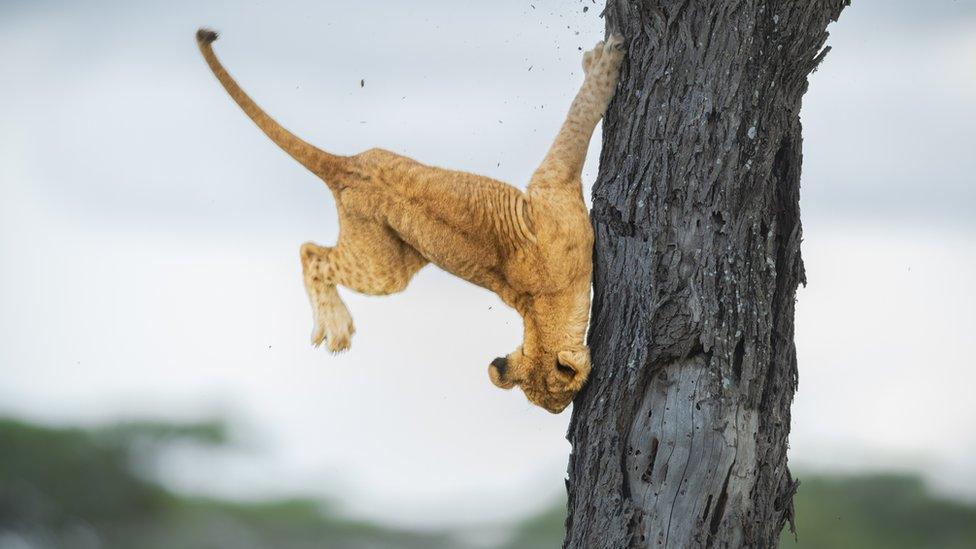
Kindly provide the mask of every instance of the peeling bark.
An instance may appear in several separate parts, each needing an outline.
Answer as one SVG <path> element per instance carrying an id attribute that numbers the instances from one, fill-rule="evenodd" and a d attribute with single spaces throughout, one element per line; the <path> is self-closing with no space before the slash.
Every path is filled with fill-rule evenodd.
<path id="1" fill-rule="evenodd" d="M 827 25 L 836 19 L 849 0 L 607 0 L 607 30 L 623 34 L 628 50 L 620 85 L 605 119 L 600 172 L 593 190 L 594 260 L 594 297 L 589 338 L 594 366 L 589 382 L 576 399 L 568 437 L 573 447 L 569 468 L 566 547 L 775 547 L 785 523 L 792 520 L 792 497 L 797 487 L 786 461 L 791 404 L 798 380 L 793 329 L 795 291 L 805 281 L 800 249 L 799 190 L 802 140 L 799 111 L 809 75 L 826 56 Z"/>

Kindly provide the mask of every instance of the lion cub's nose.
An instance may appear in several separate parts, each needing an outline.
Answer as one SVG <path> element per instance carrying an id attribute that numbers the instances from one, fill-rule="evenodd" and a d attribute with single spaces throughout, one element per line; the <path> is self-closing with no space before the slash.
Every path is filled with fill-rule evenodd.
<path id="1" fill-rule="evenodd" d="M 504 378 L 508 366 L 508 362 L 506 357 L 499 357 L 494 359 L 491 363 L 496 369 L 500 378 Z"/>
<path id="2" fill-rule="evenodd" d="M 499 387 L 505 389 L 511 389 L 515 384 L 511 381 L 506 379 L 506 375 L 508 367 L 508 360 L 502 356 L 493 360 L 489 366 L 488 371 L 489 377 L 494 384 Z"/>

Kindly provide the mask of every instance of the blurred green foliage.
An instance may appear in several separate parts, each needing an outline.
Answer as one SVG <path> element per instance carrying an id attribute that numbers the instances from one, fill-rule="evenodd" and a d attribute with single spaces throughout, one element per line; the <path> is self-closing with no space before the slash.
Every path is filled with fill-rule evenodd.
<path id="1" fill-rule="evenodd" d="M 101 429 L 62 429 L 34 426 L 10 420 L 0 420 L 0 548 L 75 549 L 98 549 L 337 548 L 432 548 L 457 546 L 450 534 L 408 532 L 339 517 L 320 502 L 300 499 L 259 503 L 244 503 L 178 496 L 138 474 L 136 455 L 180 438 L 208 444 L 221 443 L 227 437 L 221 424 L 172 425 L 155 423 L 127 423 Z"/>
<path id="2" fill-rule="evenodd" d="M 228 435 L 220 422 L 183 425 L 139 422 L 94 429 L 53 428 L 0 419 L 0 549 L 92 549 L 423 548 L 427 549 L 472 547 L 470 532 L 414 532 L 346 518 L 322 502 L 302 499 L 249 503 L 181 496 L 140 474 L 138 458 L 176 440 L 205 444 L 224 443 Z M 969 548 L 976 547 L 976 507 L 933 497 L 917 477 L 886 475 L 805 478 L 796 499 L 798 542 L 784 532 L 784 548 Z M 513 526 L 499 525 L 503 549 L 541 549 L 561 546 L 566 508 L 561 500 L 548 509 Z"/>
<path id="3" fill-rule="evenodd" d="M 853 547 L 899 549 L 918 548 L 969 549 L 976 548 L 976 507 L 935 497 L 927 490 L 920 478 L 909 475 L 884 475 L 856 476 L 801 477 L 802 484 L 795 498 L 798 543 L 788 532 L 784 534 L 781 545 L 785 548 L 798 547 L 808 549 Z"/>

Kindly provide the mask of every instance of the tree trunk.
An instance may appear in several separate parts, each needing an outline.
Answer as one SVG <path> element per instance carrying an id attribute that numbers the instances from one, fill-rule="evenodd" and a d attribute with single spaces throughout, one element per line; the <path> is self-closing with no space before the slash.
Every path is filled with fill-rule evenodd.
<path id="1" fill-rule="evenodd" d="M 775 547 L 785 523 L 793 518 L 792 498 L 798 486 L 787 466 L 790 407 L 797 384 L 793 321 L 795 292 L 805 276 L 800 254 L 799 190 L 802 140 L 799 114 L 808 76 L 825 57 L 826 27 L 850 0 L 609 0 L 605 14 L 608 31 L 623 34 L 628 52 L 619 87 L 605 119 L 600 172 L 593 190 L 594 260 L 594 300 L 589 337 L 594 367 L 589 382 L 576 399 L 568 437 L 573 447 L 569 468 L 566 548 L 672 547 Z"/>

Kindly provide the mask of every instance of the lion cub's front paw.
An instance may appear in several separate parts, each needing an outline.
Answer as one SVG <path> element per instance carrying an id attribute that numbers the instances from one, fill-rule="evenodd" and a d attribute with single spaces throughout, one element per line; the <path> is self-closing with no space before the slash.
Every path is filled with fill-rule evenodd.
<path id="1" fill-rule="evenodd" d="M 601 41 L 591 50 L 585 53 L 583 59 L 583 68 L 587 79 L 593 79 L 598 83 L 611 88 L 616 84 L 620 66 L 624 57 L 625 51 L 622 37 L 614 34 L 605 42 Z"/>

